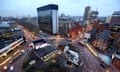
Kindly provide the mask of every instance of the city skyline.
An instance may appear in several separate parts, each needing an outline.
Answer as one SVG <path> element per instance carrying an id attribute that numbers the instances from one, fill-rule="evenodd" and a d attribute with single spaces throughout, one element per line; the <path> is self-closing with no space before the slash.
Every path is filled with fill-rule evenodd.
<path id="1" fill-rule="evenodd" d="M 119 11 L 120 10 L 119 5 L 120 0 L 119 2 L 119 0 L 108 0 L 110 1 L 106 0 L 107 1 L 103 0 L 99 0 L 99 2 L 96 0 L 75 0 L 77 1 L 71 0 L 70 1 L 68 0 L 43 0 L 44 1 L 38 0 L 18 0 L 20 1 L 14 0 L 1 0 L 0 5 L 0 16 L 14 16 L 12 17 L 21 16 L 26 16 L 30 15 L 31 16 L 37 16 L 37 12 L 36 8 L 37 8 L 44 5 L 51 4 L 57 4 L 59 7 L 59 16 L 62 13 L 66 14 L 64 15 L 79 16 L 83 16 L 85 7 L 87 6 L 91 6 L 91 10 L 98 10 L 99 14 L 99 16 L 104 16 L 113 15 L 111 14 L 115 11 Z"/>

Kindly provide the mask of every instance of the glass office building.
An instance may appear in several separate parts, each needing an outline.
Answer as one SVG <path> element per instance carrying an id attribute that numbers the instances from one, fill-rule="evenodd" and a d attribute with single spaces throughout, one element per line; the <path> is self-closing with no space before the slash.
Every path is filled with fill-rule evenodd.
<path id="1" fill-rule="evenodd" d="M 58 6 L 53 4 L 49 4 L 51 5 L 47 5 L 42 7 L 37 8 L 38 16 L 38 22 L 40 30 L 51 33 L 51 34 L 55 34 L 58 33 Z"/>

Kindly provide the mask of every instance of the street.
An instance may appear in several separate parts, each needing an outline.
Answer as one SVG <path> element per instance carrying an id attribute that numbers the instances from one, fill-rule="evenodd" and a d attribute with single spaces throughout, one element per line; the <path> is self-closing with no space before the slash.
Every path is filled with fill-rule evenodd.
<path id="1" fill-rule="evenodd" d="M 79 55 L 80 53 L 80 57 L 83 62 L 83 63 L 84 68 L 83 66 L 84 70 L 83 68 L 84 72 L 119 72 L 119 70 L 118 70 L 113 66 L 109 68 L 104 68 L 99 64 L 103 64 L 87 49 L 89 48 L 84 47 L 79 44 L 78 43 L 77 39 L 76 42 L 75 41 L 73 45 L 79 48 L 80 52 Z"/>
<path id="2" fill-rule="evenodd" d="M 112 65 L 112 68 L 105 68 L 100 65 L 102 63 L 87 49 L 89 48 L 84 47 L 79 44 L 78 45 L 79 39 L 77 35 L 74 40 L 73 38 L 71 41 L 71 42 L 65 40 L 65 38 L 61 38 L 60 36 L 60 38 L 56 38 L 55 36 L 52 37 L 53 36 L 48 36 L 46 34 L 46 38 L 43 33 L 43 36 L 41 33 L 40 36 L 42 39 L 44 37 L 46 39 L 48 39 L 48 42 L 52 44 L 59 45 L 59 44 L 66 45 L 71 44 L 76 47 L 79 48 L 80 59 L 82 60 L 83 64 L 84 72 L 119 72 L 119 70 L 118 70 L 114 67 Z M 54 38 L 52 39 L 53 41 L 50 40 L 52 38 L 50 37 Z"/>
<path id="3" fill-rule="evenodd" d="M 22 50 L 26 50 L 26 45 L 27 44 L 21 46 L 21 50 L 22 48 L 21 53 L 18 54 L 17 57 L 13 58 L 15 59 L 11 61 L 13 62 L 10 63 L 6 72 L 23 72 L 22 69 L 22 63 L 24 59 L 25 55 L 25 52 L 22 52 Z M 13 70 L 10 68 L 13 67 Z"/>
<path id="4" fill-rule="evenodd" d="M 65 38 L 57 38 L 54 36 L 52 37 L 57 39 L 53 40 L 52 42 L 50 38 L 52 36 L 48 36 L 43 38 L 49 39 L 47 41 L 52 44 L 59 44 L 57 45 L 62 44 L 64 45 L 71 44 L 79 49 L 79 54 L 81 61 L 82 59 L 83 65 L 83 72 L 119 72 L 116 68 L 112 67 L 113 68 L 105 68 L 100 65 L 101 63 L 90 51 L 89 49 L 84 46 L 80 46 L 82 45 L 78 44 L 79 40 L 77 37 L 70 42 L 65 40 Z M 13 62 L 8 65 L 8 67 L 7 72 L 12 72 L 10 71 L 15 72 L 23 72 L 21 66 L 22 66 L 22 62 L 24 58 L 26 52 L 27 52 L 27 48 L 29 43 L 34 40 L 39 39 L 43 37 L 44 36 L 40 35 L 41 37 L 34 36 L 34 34 L 30 32 L 22 26 L 20 26 L 21 28 L 24 32 L 24 34 L 27 40 L 27 43 L 21 46 L 19 46 L 20 48 L 18 49 L 22 50 L 21 49 L 25 51 L 25 52 L 23 52 L 19 53 L 15 59 L 14 58 Z"/>

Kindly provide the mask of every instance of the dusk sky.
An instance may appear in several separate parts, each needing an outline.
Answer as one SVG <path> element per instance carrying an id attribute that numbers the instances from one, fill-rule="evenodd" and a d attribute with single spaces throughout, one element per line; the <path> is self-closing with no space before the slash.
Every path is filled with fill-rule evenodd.
<path id="1" fill-rule="evenodd" d="M 37 16 L 37 13 L 36 8 L 37 8 L 44 5 L 51 4 L 58 4 L 59 6 L 59 16 L 62 13 L 66 14 L 64 15 L 79 16 L 83 16 L 84 12 L 84 8 L 87 6 L 91 6 L 92 10 L 96 10 L 96 8 L 99 12 L 99 16 L 106 16 L 110 15 L 115 11 L 120 11 L 120 0 L 0 0 L 0 16 L 15 16 L 13 17 L 20 16 L 29 16 L 27 15 L 33 16 Z"/>

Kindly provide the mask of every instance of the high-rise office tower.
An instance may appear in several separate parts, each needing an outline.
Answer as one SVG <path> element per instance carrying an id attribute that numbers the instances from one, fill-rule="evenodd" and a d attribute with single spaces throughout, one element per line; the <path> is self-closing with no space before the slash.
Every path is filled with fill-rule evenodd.
<path id="1" fill-rule="evenodd" d="M 47 5 L 42 7 L 37 8 L 38 16 L 38 22 L 40 30 L 53 34 L 59 33 L 58 32 L 58 5 L 52 4 Z"/>
<path id="2" fill-rule="evenodd" d="M 90 17 L 91 7 L 89 6 L 88 5 L 85 9 L 84 13 L 84 17 L 83 18 L 84 22 L 87 21 L 89 21 Z"/>

